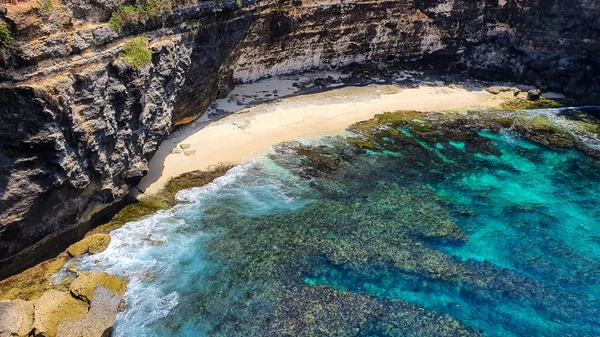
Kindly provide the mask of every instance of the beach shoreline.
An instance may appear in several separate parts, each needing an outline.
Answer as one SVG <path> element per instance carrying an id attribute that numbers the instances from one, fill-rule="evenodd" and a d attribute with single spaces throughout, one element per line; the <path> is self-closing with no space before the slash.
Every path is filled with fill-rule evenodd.
<path id="1" fill-rule="evenodd" d="M 483 108 L 494 108 L 515 97 L 511 91 L 493 95 L 480 86 L 431 86 L 421 85 L 415 88 L 405 88 L 395 84 L 372 84 L 364 87 L 347 87 L 335 88 L 322 92 L 282 98 L 255 106 L 242 109 L 216 121 L 200 120 L 174 133 L 162 143 L 149 164 L 149 174 L 142 179 L 134 196 L 140 199 L 154 195 L 160 191 L 170 179 L 191 171 L 204 170 L 223 164 L 239 164 L 263 154 L 274 145 L 285 141 L 314 139 L 343 132 L 352 124 L 372 118 L 378 114 L 400 110 L 433 111 L 465 110 Z"/>

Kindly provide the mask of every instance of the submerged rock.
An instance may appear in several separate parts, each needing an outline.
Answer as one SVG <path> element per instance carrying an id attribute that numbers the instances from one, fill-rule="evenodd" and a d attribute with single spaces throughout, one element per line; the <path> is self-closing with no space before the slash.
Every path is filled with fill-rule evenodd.
<path id="1" fill-rule="evenodd" d="M 82 255 L 87 253 L 94 254 L 104 251 L 108 246 L 111 240 L 110 235 L 99 233 L 101 234 L 96 234 L 85 237 L 84 239 L 70 246 L 67 250 L 68 254 L 73 257 L 78 257 Z"/>
<path id="2" fill-rule="evenodd" d="M 34 317 L 34 310 L 33 303 L 20 300 L 10 301 L 0 302 L 0 337 L 17 337 L 28 336 L 33 327 Z"/>
<path id="3" fill-rule="evenodd" d="M 58 330 L 57 337 L 101 337 L 110 336 L 111 330 L 115 322 L 121 300 L 121 296 L 108 289 L 101 286 L 96 286 L 88 314 L 80 320 L 60 323 Z"/>
<path id="4" fill-rule="evenodd" d="M 366 326 L 368 321 L 374 318 L 384 310 L 383 305 L 376 300 L 366 295 L 337 291 L 325 286 L 306 288 L 295 297 L 287 299 L 281 303 L 275 315 L 275 325 L 272 331 L 279 331 L 283 333 L 273 333 L 269 336 L 335 336 L 346 337 L 355 336 L 357 331 Z"/>
<path id="5" fill-rule="evenodd" d="M 96 287 L 99 286 L 106 288 L 117 294 L 121 295 L 125 292 L 127 284 L 127 280 L 120 278 L 120 277 L 103 272 L 99 273 L 80 274 L 71 284 L 69 289 L 72 295 L 88 303 L 92 302 L 94 296 Z"/>

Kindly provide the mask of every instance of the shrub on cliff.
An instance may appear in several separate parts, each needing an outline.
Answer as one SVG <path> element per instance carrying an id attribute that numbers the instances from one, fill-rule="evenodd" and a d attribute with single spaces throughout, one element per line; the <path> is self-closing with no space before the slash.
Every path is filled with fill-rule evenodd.
<path id="1" fill-rule="evenodd" d="M 0 48 L 8 49 L 11 45 L 13 40 L 13 38 L 8 26 L 6 22 L 0 22 Z"/>
<path id="2" fill-rule="evenodd" d="M 142 67 L 150 63 L 152 58 L 152 53 L 147 47 L 148 42 L 148 38 L 141 36 L 132 39 L 125 44 L 122 52 L 121 56 L 128 64 L 137 69 Z"/>
<path id="3" fill-rule="evenodd" d="M 109 21 L 109 28 L 113 30 L 118 30 L 122 29 L 124 25 L 128 25 L 135 24 L 140 22 L 143 23 L 148 20 L 159 17 L 171 10 L 171 1 L 149 0 L 143 0 L 134 5 L 128 5 L 120 8 L 117 12 L 113 13 Z"/>
<path id="4" fill-rule="evenodd" d="M 38 7 L 37 10 L 39 14 L 45 14 L 49 13 L 52 9 L 53 8 L 53 4 L 52 0 L 38 0 L 37 3 Z"/>

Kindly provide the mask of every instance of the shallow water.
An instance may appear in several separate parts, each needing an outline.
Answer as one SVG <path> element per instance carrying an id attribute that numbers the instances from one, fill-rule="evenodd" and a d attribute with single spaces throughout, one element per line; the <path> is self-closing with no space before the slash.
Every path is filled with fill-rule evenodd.
<path id="1" fill-rule="evenodd" d="M 80 269 L 105 271 L 128 277 L 127 309 L 119 315 L 115 330 L 115 336 L 457 336 L 600 336 L 600 162 L 573 149 L 552 150 L 510 133 L 481 130 L 466 139 L 419 139 L 409 130 L 401 129 L 397 139 L 385 139 L 390 144 L 384 151 L 358 153 L 340 136 L 310 144 L 318 159 L 306 154 L 306 146 L 279 146 L 266 158 L 236 167 L 225 176 L 204 187 L 179 192 L 180 206 L 129 224 L 111 233 L 113 240 L 104 253 L 76 259 Z"/>

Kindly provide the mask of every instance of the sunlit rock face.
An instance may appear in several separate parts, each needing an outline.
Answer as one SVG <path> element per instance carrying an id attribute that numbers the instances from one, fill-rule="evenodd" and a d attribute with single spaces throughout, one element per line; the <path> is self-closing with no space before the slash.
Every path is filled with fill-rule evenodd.
<path id="1" fill-rule="evenodd" d="M 504 0 L 470 1 L 449 0 L 427 1 L 295 1 L 271 2 L 241 1 L 241 8 L 233 1 L 173 1 L 170 10 L 162 16 L 116 31 L 109 28 L 106 22 L 119 5 L 115 1 L 102 2 L 75 0 L 55 4 L 49 11 L 17 11 L 7 6 L 0 9 L 0 20 L 8 23 L 15 40 L 11 51 L 1 51 L 0 63 L 6 70 L 0 73 L 0 185 L 2 189 L 0 206 L 0 278 L 25 267 L 51 252 L 65 248 L 83 233 L 82 224 L 88 224 L 108 206 L 123 198 L 131 187 L 147 173 L 147 164 L 162 139 L 178 124 L 184 124 L 200 116 L 214 99 L 227 93 L 234 83 L 284 73 L 370 62 L 396 62 L 402 66 L 420 69 L 434 69 L 484 79 L 525 82 L 590 100 L 597 99 L 600 63 L 599 48 L 600 9 L 597 1 L 508 1 Z M 130 38 L 142 34 L 151 38 L 152 63 L 138 70 L 127 66 L 118 57 L 124 43 Z M 45 245 L 33 246 L 48 237 Z"/>

